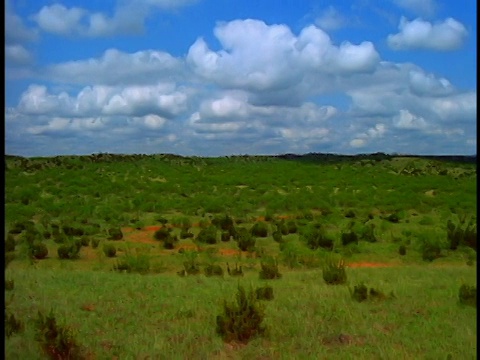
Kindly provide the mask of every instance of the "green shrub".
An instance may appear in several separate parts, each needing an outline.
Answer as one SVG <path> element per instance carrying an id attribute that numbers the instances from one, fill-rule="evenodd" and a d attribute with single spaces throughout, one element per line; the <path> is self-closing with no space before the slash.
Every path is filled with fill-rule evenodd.
<path id="1" fill-rule="evenodd" d="M 259 301 L 255 292 L 252 290 L 247 294 L 244 288 L 239 285 L 236 297 L 236 302 L 228 302 L 224 299 L 223 310 L 223 314 L 216 316 L 216 331 L 222 338 L 224 342 L 230 342 L 234 341 L 242 343 L 248 343 L 250 339 L 265 333 L 266 329 L 262 324 L 265 316 L 263 305 Z"/>
<path id="2" fill-rule="evenodd" d="M 261 287 L 256 289 L 256 298 L 259 300 L 265 300 L 269 301 L 274 299 L 274 296 L 273 289 L 271 286 L 267 285 L 263 287 Z"/>
<path id="3" fill-rule="evenodd" d="M 274 231 L 272 235 L 274 241 L 278 243 L 282 243 L 283 241 L 282 233 L 281 232 L 277 230 L 278 231 Z"/>
<path id="4" fill-rule="evenodd" d="M 196 238 L 197 241 L 201 243 L 210 244 L 216 244 L 217 242 L 217 228 L 214 226 L 207 226 L 209 227 L 202 228 Z"/>
<path id="5" fill-rule="evenodd" d="M 194 238 L 194 234 L 190 232 L 185 228 L 182 228 L 180 232 L 180 239 Z"/>
<path id="6" fill-rule="evenodd" d="M 5 289 L 6 291 L 10 291 L 14 289 L 14 281 L 12 278 L 11 280 L 5 279 Z"/>
<path id="7" fill-rule="evenodd" d="M 171 236 L 171 232 L 165 227 L 163 227 L 155 231 L 153 236 L 156 240 L 160 241 L 163 241 Z"/>
<path id="8" fill-rule="evenodd" d="M 372 288 L 370 288 L 369 291 L 369 298 L 373 300 L 384 300 L 388 298 L 389 297 L 382 292 L 382 291 Z M 392 292 L 391 297 L 393 297 L 393 293 Z"/>
<path id="9" fill-rule="evenodd" d="M 112 258 L 116 256 L 116 248 L 114 245 L 110 244 L 104 244 L 103 247 L 103 251 L 106 257 Z"/>
<path id="10" fill-rule="evenodd" d="M 96 238 L 92 238 L 91 241 L 91 247 L 94 249 L 98 248 L 98 247 L 100 240 L 101 239 Z"/>
<path id="11" fill-rule="evenodd" d="M 237 229 L 235 240 L 236 240 L 239 248 L 243 251 L 247 251 L 251 252 L 255 250 L 256 239 L 255 238 L 247 229 L 243 228 L 238 228 L 240 229 Z"/>
<path id="12" fill-rule="evenodd" d="M 348 232 L 346 232 L 341 234 L 341 241 L 343 246 L 345 246 L 353 243 L 354 244 L 358 244 L 358 237 L 356 233 L 352 231 Z"/>
<path id="13" fill-rule="evenodd" d="M 181 276 L 190 275 L 196 275 L 200 273 L 200 266 L 197 259 L 198 255 L 199 254 L 195 251 L 185 251 L 183 254 L 185 260 L 183 263 L 184 269 L 176 273 Z"/>
<path id="14" fill-rule="evenodd" d="M 395 213 L 391 214 L 384 219 L 392 223 L 398 223 L 400 219 L 399 218 L 398 214 Z"/>
<path id="15" fill-rule="evenodd" d="M 230 240 L 231 236 L 230 232 L 229 231 L 225 231 L 221 233 L 221 241 L 224 242 L 228 242 Z"/>
<path id="16" fill-rule="evenodd" d="M 296 233 L 298 229 L 297 226 L 296 222 L 292 220 L 291 220 L 287 222 L 286 226 L 288 233 L 288 234 L 292 234 Z"/>
<path id="17" fill-rule="evenodd" d="M 117 262 L 112 268 L 116 271 L 124 271 L 128 273 L 136 273 L 145 274 L 150 271 L 150 259 L 148 255 L 140 253 L 131 254 L 128 250 L 125 255 L 119 260 Z"/>
<path id="18" fill-rule="evenodd" d="M 15 258 L 16 257 L 15 252 L 6 252 L 5 255 L 5 270 L 7 267 Z"/>
<path id="19" fill-rule="evenodd" d="M 228 231 L 231 235 L 233 235 L 234 227 L 234 223 L 233 219 L 229 216 L 225 214 L 224 216 L 215 216 L 212 221 L 212 224 L 220 230 L 224 231 Z"/>
<path id="20" fill-rule="evenodd" d="M 8 339 L 10 337 L 16 333 L 20 333 L 24 331 L 24 323 L 20 320 L 16 318 L 14 314 L 6 311 L 5 318 L 5 335 Z"/>
<path id="21" fill-rule="evenodd" d="M 462 284 L 459 290 L 459 300 L 461 304 L 477 307 L 477 291 L 476 286 L 469 286 L 465 284 Z"/>
<path id="22" fill-rule="evenodd" d="M 439 243 L 431 240 L 430 239 L 426 239 L 423 243 L 421 248 L 422 258 L 425 261 L 430 261 L 430 262 L 442 256 L 441 251 L 441 247 Z"/>
<path id="23" fill-rule="evenodd" d="M 358 302 L 362 302 L 368 299 L 368 288 L 362 283 L 358 285 L 354 285 L 354 289 L 352 293 L 351 291 L 351 295 L 354 300 Z"/>
<path id="24" fill-rule="evenodd" d="M 87 236 L 83 236 L 80 238 L 81 246 L 86 247 L 88 247 L 90 243 L 90 238 Z"/>
<path id="25" fill-rule="evenodd" d="M 204 270 L 205 274 L 207 277 L 214 276 L 223 276 L 224 274 L 223 268 L 220 265 L 216 264 L 210 264 L 206 266 Z"/>
<path id="26" fill-rule="evenodd" d="M 46 258 L 48 254 L 48 250 L 47 246 L 43 243 L 39 242 L 35 242 L 30 248 L 31 254 L 32 257 L 36 259 L 42 259 Z"/>
<path id="27" fill-rule="evenodd" d="M 123 238 L 123 234 L 120 228 L 113 227 L 108 230 L 109 238 L 109 240 L 122 240 Z"/>
<path id="28" fill-rule="evenodd" d="M 53 241 L 58 244 L 64 244 L 68 239 L 68 238 L 64 233 L 60 232 L 55 232 L 51 235 L 53 236 Z"/>
<path id="29" fill-rule="evenodd" d="M 254 224 L 250 230 L 250 233 L 255 237 L 261 237 L 263 238 L 268 236 L 268 226 L 265 222 L 259 221 Z"/>
<path id="30" fill-rule="evenodd" d="M 244 275 L 243 270 L 241 264 L 239 267 L 238 264 L 235 264 L 235 268 L 231 269 L 230 268 L 228 262 L 227 263 L 227 271 L 230 276 L 242 276 Z"/>
<path id="31" fill-rule="evenodd" d="M 58 326 L 53 310 L 51 310 L 48 316 L 44 316 L 39 310 L 37 318 L 35 321 L 35 328 L 36 332 L 35 336 L 35 340 L 39 342 L 43 352 L 52 359 L 83 359 L 82 351 L 76 340 L 72 329 L 65 326 Z"/>
<path id="32" fill-rule="evenodd" d="M 65 235 L 70 236 L 82 236 L 84 235 L 84 231 L 82 228 L 69 225 L 62 225 L 62 230 Z"/>
<path id="33" fill-rule="evenodd" d="M 354 211 L 352 209 L 348 209 L 350 210 L 346 211 L 345 216 L 347 218 L 355 218 L 355 216 L 356 216 Z"/>
<path id="34" fill-rule="evenodd" d="M 372 243 L 377 242 L 377 239 L 374 233 L 375 225 L 373 224 L 367 224 L 361 229 L 360 236 L 360 240 L 366 241 Z"/>
<path id="35" fill-rule="evenodd" d="M 11 252 L 15 251 L 15 248 L 16 244 L 15 239 L 13 235 L 9 233 L 6 238 L 5 243 L 5 252 Z"/>
<path id="36" fill-rule="evenodd" d="M 448 220 L 447 225 L 447 239 L 449 242 L 451 250 L 455 250 L 461 245 L 469 246 L 476 251 L 477 247 L 476 244 L 477 236 L 476 223 L 472 217 L 467 224 L 465 218 L 461 218 L 459 223 L 455 225 L 452 220 Z"/>
<path id="37" fill-rule="evenodd" d="M 156 221 L 160 223 L 164 226 L 168 223 L 168 220 L 167 219 L 163 217 L 158 217 Z"/>
<path id="38" fill-rule="evenodd" d="M 387 296 L 382 292 L 373 288 L 369 289 L 362 283 L 357 286 L 355 286 L 353 292 L 350 290 L 352 297 L 355 301 L 362 302 L 368 300 L 372 300 L 377 301 L 395 298 L 393 292 Z"/>
<path id="39" fill-rule="evenodd" d="M 347 280 L 347 277 L 345 268 L 345 264 L 344 260 L 336 261 L 332 259 L 328 259 L 323 267 L 323 278 L 326 283 L 330 285 L 345 284 Z"/>
<path id="40" fill-rule="evenodd" d="M 302 236 L 303 240 L 310 249 L 315 250 L 319 248 L 323 248 L 329 250 L 333 250 L 334 242 L 333 240 L 327 237 L 323 228 L 320 224 L 316 223 L 317 224 L 312 224 L 308 226 Z"/>
<path id="41" fill-rule="evenodd" d="M 279 271 L 278 267 L 278 263 L 276 259 L 271 258 L 267 258 L 267 259 L 261 262 L 261 270 L 259 274 L 259 278 L 262 279 L 278 279 L 282 277 L 282 276 Z"/>
<path id="42" fill-rule="evenodd" d="M 167 238 L 163 241 L 163 247 L 164 249 L 168 249 L 170 250 L 175 248 L 175 245 L 178 241 L 178 239 L 175 234 L 175 236 L 171 236 Z"/>
<path id="43" fill-rule="evenodd" d="M 78 247 L 76 243 L 71 242 L 69 243 L 60 245 L 57 250 L 58 257 L 61 259 L 75 259 L 79 258 L 80 247 Z"/>
<path id="44" fill-rule="evenodd" d="M 275 232 L 278 232 L 282 234 L 283 235 L 288 235 L 289 233 L 289 229 L 287 225 L 285 224 L 284 220 L 279 221 L 281 222 L 276 223 L 276 226 L 277 228 Z"/>

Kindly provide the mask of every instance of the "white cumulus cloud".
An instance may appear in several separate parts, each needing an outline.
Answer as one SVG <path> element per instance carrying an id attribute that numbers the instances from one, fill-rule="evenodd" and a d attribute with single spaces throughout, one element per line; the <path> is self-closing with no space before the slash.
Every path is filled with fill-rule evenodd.
<path id="1" fill-rule="evenodd" d="M 449 51 L 457 49 L 461 47 L 468 33 L 464 25 L 453 18 L 448 18 L 442 22 L 433 24 L 418 18 L 410 22 L 403 16 L 400 21 L 399 27 L 400 33 L 389 35 L 387 39 L 388 45 L 395 50 L 424 49 L 443 51 Z"/>
<path id="2" fill-rule="evenodd" d="M 395 127 L 402 129 L 424 129 L 427 127 L 427 123 L 424 118 L 413 114 L 409 110 L 402 109 L 393 119 L 393 123 Z"/>
<path id="3" fill-rule="evenodd" d="M 125 85 L 132 84 L 142 84 L 155 83 L 166 78 L 172 79 L 182 71 L 182 65 L 181 61 L 164 52 L 152 50 L 146 50 L 133 53 L 128 53 L 122 52 L 116 49 L 107 49 L 99 59 L 92 58 L 84 60 L 71 61 L 50 66 L 46 71 L 46 76 L 50 79 L 54 79 L 58 81 L 79 84 Z"/>
<path id="4" fill-rule="evenodd" d="M 298 36 L 294 35 L 286 25 L 268 25 L 261 20 L 247 19 L 218 24 L 214 32 L 223 49 L 216 51 L 210 50 L 204 39 L 199 39 L 190 47 L 187 57 L 187 61 L 197 74 L 225 88 L 239 88 L 255 92 L 260 92 L 286 89 L 291 88 L 301 83 L 309 74 L 318 73 L 344 75 L 372 71 L 378 63 L 380 58 L 372 43 L 366 42 L 356 45 L 346 42 L 336 47 L 324 31 L 312 25 L 304 28 Z"/>

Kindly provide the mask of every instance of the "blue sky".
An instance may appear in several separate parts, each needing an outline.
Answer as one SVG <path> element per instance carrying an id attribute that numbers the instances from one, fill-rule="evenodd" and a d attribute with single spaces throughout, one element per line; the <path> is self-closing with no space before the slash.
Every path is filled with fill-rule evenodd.
<path id="1" fill-rule="evenodd" d="M 27 156 L 82 155 L 102 152 L 130 154 L 172 153 L 181 155 L 218 156 L 241 154 L 272 154 L 317 152 L 347 154 L 382 152 L 408 154 L 476 154 L 476 66 L 477 42 L 476 1 L 394 0 L 321 1 L 317 0 L 117 0 L 67 1 L 11 0 L 6 2 L 5 27 L 5 150 L 7 154 Z"/>

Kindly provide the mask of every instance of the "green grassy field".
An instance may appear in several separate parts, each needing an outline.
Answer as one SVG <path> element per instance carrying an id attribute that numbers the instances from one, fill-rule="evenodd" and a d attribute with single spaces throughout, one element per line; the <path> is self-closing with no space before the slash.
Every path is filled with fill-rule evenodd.
<path id="1" fill-rule="evenodd" d="M 310 159 L 288 160 L 267 157 L 185 158 L 170 156 L 105 156 L 63 157 L 40 159 L 6 158 L 5 235 L 7 264 L 4 277 L 14 283 L 13 289 L 5 291 L 6 311 L 22 322 L 25 329 L 6 338 L 6 359 L 47 359 L 36 336 L 38 311 L 46 315 L 52 310 L 59 325 L 70 328 L 87 359 L 472 359 L 476 357 L 476 308 L 459 303 L 459 288 L 464 284 L 476 286 L 476 165 L 408 157 L 334 159 L 320 162 Z M 222 313 L 224 301 L 234 301 L 239 286 L 252 290 L 267 285 L 273 288 L 274 300 L 257 302 L 264 307 L 266 333 L 245 343 L 223 341 L 216 331 L 216 317 Z M 347 283 L 329 286 L 323 279 L 324 266 L 331 257 L 345 260 Z M 222 231 L 216 228 L 211 245 L 200 240 L 200 233 L 222 219 L 230 219 L 236 235 L 223 242 Z M 350 292 L 360 283 L 380 291 L 387 297 L 356 302 Z M 259 278 L 262 263 L 275 258 L 282 278 L 267 281 Z M 253 238 L 254 246 L 245 251 L 239 251 L 241 228 Z M 59 248 L 71 244 L 78 252 L 74 259 L 59 259 Z M 166 248 L 167 240 L 155 240 L 156 231 L 164 225 L 174 248 Z M 223 276 L 206 277 L 204 270 L 215 263 L 225 271 Z M 235 278 L 226 272 L 228 266 L 241 265 L 245 276 Z M 199 275 L 178 276 L 187 264 L 196 265 Z M 48 251 L 46 258 L 36 259 L 32 249 L 43 245 Z M 264 223 L 266 236 L 251 235 L 253 225 Z M 105 244 L 114 245 L 117 254 L 110 258 L 103 253 Z M 331 247 L 318 246 L 317 239 L 331 240 Z M 130 264 L 129 270 L 115 271 L 119 264 Z M 346 245 L 345 238 L 354 233 L 356 241 Z M 122 231 L 120 240 L 110 239 L 115 231 Z M 189 230 L 193 238 L 182 238 L 182 232 Z M 281 240 L 274 237 L 282 228 Z M 400 256 L 400 246 L 407 252 Z M 286 232 L 287 225 L 296 229 Z"/>

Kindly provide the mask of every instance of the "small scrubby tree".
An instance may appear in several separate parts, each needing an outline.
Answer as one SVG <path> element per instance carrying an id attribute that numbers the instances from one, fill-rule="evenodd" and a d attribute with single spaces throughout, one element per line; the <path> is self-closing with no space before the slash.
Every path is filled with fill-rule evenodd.
<path id="1" fill-rule="evenodd" d="M 236 302 L 228 302 L 224 299 L 223 310 L 223 314 L 216 316 L 216 331 L 222 338 L 226 342 L 230 342 L 235 341 L 243 343 L 248 343 L 253 337 L 264 334 L 266 329 L 262 324 L 265 316 L 264 307 L 258 300 L 256 292 L 252 290 L 247 294 L 244 288 L 239 285 L 236 297 Z"/>

